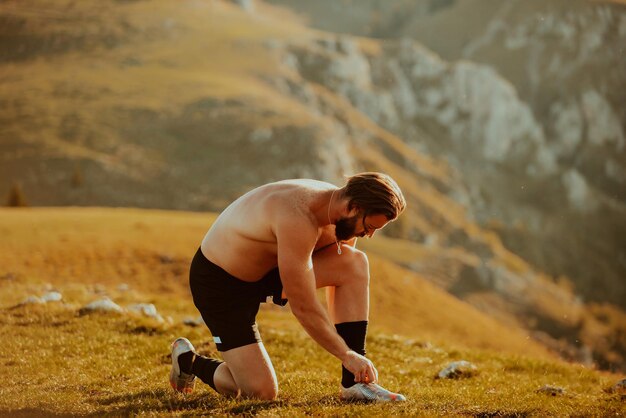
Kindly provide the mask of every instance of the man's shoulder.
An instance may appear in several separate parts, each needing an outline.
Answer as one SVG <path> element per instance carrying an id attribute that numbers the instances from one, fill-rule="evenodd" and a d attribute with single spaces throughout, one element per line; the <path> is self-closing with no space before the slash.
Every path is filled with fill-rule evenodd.
<path id="1" fill-rule="evenodd" d="M 295 193 L 290 195 L 284 194 L 280 194 L 269 197 L 267 203 L 270 210 L 273 215 L 275 222 L 288 222 L 286 223 L 300 222 L 304 226 L 310 223 L 312 227 L 314 223 L 314 215 L 310 207 L 309 200 L 306 195 Z"/>
<path id="2" fill-rule="evenodd" d="M 271 220 L 270 221 L 275 229 L 287 228 L 295 233 L 300 233 L 304 235 L 311 235 L 317 233 L 317 225 L 314 214 L 311 209 L 309 197 L 305 194 L 295 193 L 280 193 L 267 198 L 267 203 Z"/>

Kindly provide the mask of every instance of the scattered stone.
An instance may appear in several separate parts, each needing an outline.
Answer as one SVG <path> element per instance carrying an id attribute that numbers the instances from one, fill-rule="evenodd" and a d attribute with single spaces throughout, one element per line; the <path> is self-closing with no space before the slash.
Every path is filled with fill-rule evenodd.
<path id="1" fill-rule="evenodd" d="M 20 306 L 32 304 L 44 304 L 45 302 L 40 298 L 36 296 L 32 295 L 28 297 L 22 302 L 17 306 Z"/>
<path id="2" fill-rule="evenodd" d="M 196 319 L 188 317 L 183 320 L 183 324 L 194 327 L 204 325 L 205 323 L 202 317 L 200 316 L 199 315 Z"/>
<path id="3" fill-rule="evenodd" d="M 154 304 L 141 303 L 135 304 L 127 306 L 127 310 L 130 311 L 139 313 L 157 320 L 159 323 L 165 322 L 163 318 L 158 312 Z"/>
<path id="4" fill-rule="evenodd" d="M 626 379 L 622 379 L 622 380 L 618 382 L 609 389 L 609 392 L 619 394 L 623 396 L 626 396 Z"/>
<path id="5" fill-rule="evenodd" d="M 123 308 L 122 308 L 111 300 L 107 298 L 104 298 L 90 303 L 79 310 L 79 315 L 84 315 L 89 313 L 98 311 L 101 312 L 116 312 L 120 313 L 124 312 Z"/>
<path id="6" fill-rule="evenodd" d="M 543 393 L 552 396 L 564 395 L 565 391 L 563 388 L 555 386 L 547 385 L 545 385 L 537 389 L 537 393 Z"/>
<path id="7" fill-rule="evenodd" d="M 452 379 L 470 377 L 477 373 L 477 367 L 471 363 L 462 359 L 461 361 L 452 362 L 437 374 L 436 378 L 441 379 L 445 378 Z"/>
<path id="8" fill-rule="evenodd" d="M 249 138 L 252 143 L 263 143 L 268 141 L 272 139 L 273 133 L 271 128 L 261 127 L 260 127 L 251 132 L 250 136 Z"/>
<path id="9" fill-rule="evenodd" d="M 62 297 L 61 293 L 55 291 L 51 291 L 42 296 L 41 299 L 43 303 L 52 302 L 57 302 L 62 300 Z"/>
<path id="10" fill-rule="evenodd" d="M 565 187 L 570 205 L 574 208 L 581 211 L 591 211 L 597 209 L 597 203 L 593 198 L 592 190 L 588 184 L 586 179 L 578 170 L 570 169 L 563 173 L 561 177 L 564 188 Z"/>
<path id="11" fill-rule="evenodd" d="M 166 254 L 159 254 L 158 259 L 159 257 L 159 261 L 163 264 L 170 264 L 174 262 L 174 258 L 170 255 Z"/>
<path id="12" fill-rule="evenodd" d="M 122 292 L 126 292 L 130 290 L 130 286 L 127 284 L 125 283 L 121 283 L 117 288 L 118 291 Z"/>

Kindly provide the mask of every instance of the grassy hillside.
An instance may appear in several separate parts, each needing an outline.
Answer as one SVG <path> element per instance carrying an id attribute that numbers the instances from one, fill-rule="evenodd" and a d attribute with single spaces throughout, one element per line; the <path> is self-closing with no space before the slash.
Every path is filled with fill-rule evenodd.
<path id="1" fill-rule="evenodd" d="M 234 163 L 229 144 L 250 126 L 299 125 L 310 121 L 310 114 L 298 110 L 302 106 L 270 88 L 259 75 L 278 72 L 277 62 L 262 42 L 267 39 L 298 38 L 305 35 L 304 28 L 295 26 L 293 18 L 282 16 L 287 12 L 273 11 L 274 20 L 254 19 L 236 6 L 226 2 L 193 2 L 143 1 L 135 2 L 93 1 L 77 2 L 61 1 L 11 1 L 0 4 L 0 92 L 3 111 L 0 117 L 0 191 L 4 196 L 13 182 L 21 183 L 31 205 L 128 205 L 160 207 L 208 207 L 205 201 L 193 203 L 176 195 L 177 171 L 170 168 L 183 165 L 188 189 L 207 188 L 201 172 L 194 172 L 194 164 L 221 169 L 220 162 Z M 83 174 L 83 187 L 71 187 L 71 176 L 77 170 Z M 218 120 L 211 120 L 209 113 L 217 107 L 221 112 Z M 218 177 L 218 183 L 230 184 Z"/>
<path id="2" fill-rule="evenodd" d="M 76 205 L 131 206 L 207 210 L 221 210 L 229 200 L 261 182 L 290 177 L 309 177 L 339 182 L 342 174 L 367 169 L 389 172 L 400 183 L 410 204 L 406 214 L 388 230 L 394 235 L 414 238 L 419 244 L 380 238 L 367 243 L 372 257 L 372 331 L 445 346 L 528 354 L 552 361 L 545 349 L 519 327 L 542 333 L 553 349 L 589 348 L 610 365 L 623 364 L 626 341 L 626 315 L 600 304 L 585 312 L 564 278 L 565 290 L 504 247 L 498 237 L 469 220 L 465 208 L 451 197 L 462 183 L 445 161 L 426 156 L 366 117 L 339 94 L 301 78 L 284 63 L 286 45 L 302 43 L 311 48 L 337 41 L 334 35 L 311 30 L 287 12 L 258 2 L 256 13 L 249 13 L 227 1 L 121 1 L 19 0 L 0 3 L 0 168 L 0 198 L 17 182 L 31 205 Z M 10 306 L 49 287 L 60 289 L 70 304 L 82 305 L 104 293 L 123 303 L 149 301 L 176 323 L 194 313 L 186 285 L 188 262 L 214 215 L 109 209 L 61 210 L 0 211 L 0 306 Z M 498 294 L 503 288 L 462 288 L 474 278 L 471 273 L 484 265 L 505 278 L 517 275 L 528 287 L 514 293 L 515 301 Z M 381 52 L 381 44 L 373 39 L 350 39 L 370 57 Z M 474 308 L 428 284 L 424 279 L 450 289 L 459 297 L 473 304 Z M 289 312 L 277 311 L 272 321 L 291 321 Z M 130 284 L 130 292 L 116 291 L 120 283 Z M 425 245 L 434 236 L 436 244 Z"/>
<path id="3" fill-rule="evenodd" d="M 0 273 L 13 278 L 6 281 L 0 301 L 1 306 L 10 306 L 43 289 L 47 285 L 57 288 L 104 286 L 112 290 L 124 282 L 145 298 L 163 298 L 158 307 L 177 320 L 195 314 L 187 284 L 189 263 L 201 240 L 214 218 L 215 214 L 130 209 L 68 208 L 32 208 L 28 209 L 0 209 L 0 231 L 4 238 L 0 243 Z M 546 356 L 547 352 L 520 330 L 508 328 L 409 271 L 377 255 L 371 254 L 372 272 L 372 326 L 377 330 L 455 345 L 477 347 Z M 87 290 L 76 302 L 88 302 L 90 294 Z"/>
<path id="4" fill-rule="evenodd" d="M 277 402 L 229 400 L 216 396 L 207 385 L 199 384 L 192 395 L 185 397 L 173 393 L 167 381 L 169 366 L 168 344 L 180 334 L 192 339 L 200 351 L 208 355 L 215 354 L 204 330 L 177 325 L 165 328 L 145 320 L 114 315 L 97 315 L 77 317 L 73 307 L 45 305 L 0 312 L 0 330 L 13 336 L 0 349 L 3 365 L 0 369 L 1 384 L 0 415 L 15 416 L 40 416 L 44 414 L 93 414 L 224 415 L 335 415 L 362 416 L 366 415 L 519 416 L 618 416 L 626 412 L 619 395 L 603 392 L 618 378 L 579 367 L 537 358 L 476 350 L 424 345 L 419 342 L 374 333 L 368 340 L 370 356 L 378 366 L 382 383 L 405 393 L 409 401 L 401 405 L 344 405 L 338 401 L 339 364 L 309 339 L 280 313 L 264 310 L 260 316 L 260 328 L 278 374 L 280 393 Z M 433 376 L 450 362 L 459 359 L 471 361 L 480 368 L 477 376 L 460 380 L 435 380 Z M 544 385 L 555 385 L 565 389 L 565 394 L 555 397 L 536 391 Z"/>
<path id="5" fill-rule="evenodd" d="M 182 325 L 182 318 L 196 316 L 186 284 L 187 269 L 190 258 L 215 215 L 207 213 L 168 212 L 127 209 L 0 209 L 0 332 L 9 336 L 0 349 L 0 415 L 82 414 L 127 413 L 184 414 L 338 415 L 392 414 L 415 415 L 608 415 L 625 413 L 619 394 L 605 392 L 619 377 L 558 361 L 518 330 L 510 329 L 431 285 L 413 273 L 396 266 L 381 255 L 372 255 L 372 327 L 368 342 L 369 354 L 378 366 L 383 385 L 403 390 L 411 401 L 396 406 L 344 405 L 337 400 L 338 363 L 309 339 L 287 309 L 269 306 L 262 309 L 259 319 L 260 328 L 278 374 L 281 391 L 278 402 L 237 401 L 219 398 L 205 385 L 200 384 L 194 394 L 185 398 L 171 392 L 167 380 L 170 342 L 179 335 L 188 336 L 203 353 L 215 354 L 207 329 Z M 105 295 L 124 307 L 133 303 L 154 303 L 165 322 L 130 314 L 102 314 L 78 315 L 78 308 Z M 451 361 L 463 359 L 473 362 L 480 369 L 476 376 L 461 380 L 434 380 L 434 375 Z M 14 307 L 29 295 L 40 296 L 51 288 L 63 293 L 63 302 Z M 563 387 L 566 394 L 553 397 L 537 391 L 543 384 Z"/>

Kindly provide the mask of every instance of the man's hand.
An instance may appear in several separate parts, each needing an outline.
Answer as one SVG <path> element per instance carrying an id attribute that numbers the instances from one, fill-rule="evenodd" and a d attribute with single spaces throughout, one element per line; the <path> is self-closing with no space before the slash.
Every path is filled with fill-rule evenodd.
<path id="1" fill-rule="evenodd" d="M 355 375 L 355 382 L 370 383 L 376 383 L 378 380 L 378 373 L 373 363 L 369 359 L 353 351 L 348 351 L 343 361 L 343 366 L 348 370 Z"/>

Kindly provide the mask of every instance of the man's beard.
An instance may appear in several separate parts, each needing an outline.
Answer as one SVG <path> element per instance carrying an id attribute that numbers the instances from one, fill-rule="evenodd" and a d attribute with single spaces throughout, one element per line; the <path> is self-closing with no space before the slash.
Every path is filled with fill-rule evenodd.
<path id="1" fill-rule="evenodd" d="M 335 233 L 337 241 L 344 241 L 353 238 L 355 235 L 356 226 L 359 216 L 357 215 L 350 218 L 342 218 L 338 220 L 335 224 Z"/>

